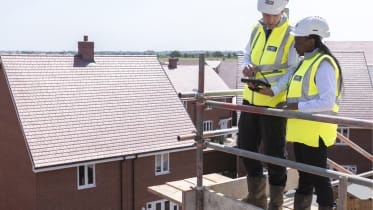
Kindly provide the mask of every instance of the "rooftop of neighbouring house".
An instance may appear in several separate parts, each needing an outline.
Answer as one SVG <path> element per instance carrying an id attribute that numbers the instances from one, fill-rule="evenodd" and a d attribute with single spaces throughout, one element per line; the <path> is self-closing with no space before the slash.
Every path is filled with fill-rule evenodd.
<path id="1" fill-rule="evenodd" d="M 368 65 L 373 65 L 373 41 L 326 41 L 326 45 L 333 51 L 345 51 L 349 52 L 353 51 L 364 52 L 364 56 Z"/>
<path id="2" fill-rule="evenodd" d="M 95 56 L 92 51 L 92 56 L 85 57 L 80 55 L 54 55 L 38 54 L 26 55 L 22 54 L 0 55 L 2 63 L 1 68 L 4 71 L 19 118 L 35 169 L 94 160 L 100 160 L 178 148 L 192 147 L 193 141 L 177 141 L 177 135 L 191 133 L 195 128 L 176 93 L 168 77 L 159 62 L 156 56 Z"/>
<path id="3" fill-rule="evenodd" d="M 166 72 L 177 92 L 181 93 L 184 92 L 190 92 L 194 91 L 198 89 L 198 77 L 199 67 L 198 63 L 195 65 L 190 64 L 186 65 L 181 65 L 177 63 L 179 61 L 172 61 L 176 62 L 175 66 L 171 67 L 164 65 L 163 66 Z M 205 65 L 205 80 L 204 87 L 205 91 L 228 90 L 229 88 L 227 85 L 219 76 L 209 65 Z"/>

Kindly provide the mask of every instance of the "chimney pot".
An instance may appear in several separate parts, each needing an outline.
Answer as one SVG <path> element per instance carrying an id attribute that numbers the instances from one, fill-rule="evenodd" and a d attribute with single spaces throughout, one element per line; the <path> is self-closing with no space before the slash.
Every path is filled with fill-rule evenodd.
<path id="1" fill-rule="evenodd" d="M 84 35 L 84 41 L 87 42 L 88 40 L 88 36 L 86 35 Z"/>

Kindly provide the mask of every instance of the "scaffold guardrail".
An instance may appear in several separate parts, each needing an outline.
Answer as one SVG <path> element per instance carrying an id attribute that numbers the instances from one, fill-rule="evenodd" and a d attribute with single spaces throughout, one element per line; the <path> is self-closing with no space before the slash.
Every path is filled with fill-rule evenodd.
<path id="1" fill-rule="evenodd" d="M 224 109 L 261 114 L 289 118 L 293 118 L 332 123 L 342 125 L 354 126 L 367 129 L 373 129 L 373 121 L 331 115 L 319 114 L 312 114 L 292 111 L 272 108 L 268 108 L 233 104 L 209 100 L 209 97 L 220 96 L 225 96 L 242 94 L 242 90 L 237 89 L 233 90 L 224 90 L 220 91 L 204 92 L 204 74 L 205 58 L 203 53 L 199 58 L 199 67 L 198 90 L 195 92 L 183 93 L 179 93 L 179 98 L 193 98 L 196 102 L 196 133 L 186 134 L 178 136 L 178 140 L 195 139 L 197 155 L 196 162 L 197 175 L 196 198 L 196 210 L 203 210 L 203 191 L 204 189 L 202 181 L 203 171 L 203 149 L 207 147 L 220 151 L 277 165 L 293 168 L 301 171 L 331 178 L 338 181 L 338 199 L 337 210 L 345 210 L 347 207 L 347 189 L 348 183 L 353 183 L 369 187 L 373 190 L 373 181 L 367 178 L 317 167 L 292 161 L 278 158 L 258 153 L 248 151 L 228 146 L 205 141 L 203 139 L 237 132 L 237 128 L 233 128 L 203 132 L 203 116 L 204 108 L 208 106 L 213 108 Z M 342 138 L 342 140 L 348 142 L 348 146 L 352 147 L 371 161 L 373 156 L 352 142 Z"/>

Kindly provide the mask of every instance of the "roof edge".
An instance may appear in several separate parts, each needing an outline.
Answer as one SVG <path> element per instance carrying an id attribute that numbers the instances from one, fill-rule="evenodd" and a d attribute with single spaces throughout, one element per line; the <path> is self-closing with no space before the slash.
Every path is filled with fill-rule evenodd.
<path id="1" fill-rule="evenodd" d="M 124 159 L 124 157 L 115 157 L 117 158 L 112 158 L 102 159 L 87 161 L 78 162 L 65 164 L 51 166 L 41 167 L 34 167 L 33 170 L 34 173 L 46 172 L 51 171 L 63 169 L 75 167 L 86 164 L 96 164 L 110 162 L 119 161 Z"/>
<path id="2" fill-rule="evenodd" d="M 151 156 L 162 153 L 170 153 L 186 151 L 195 149 L 194 145 L 190 145 L 192 146 L 188 146 L 177 148 L 173 148 L 161 150 L 148 152 L 149 153 L 142 153 L 137 155 L 137 157 L 141 158 L 142 157 L 146 157 Z"/>
<path id="3" fill-rule="evenodd" d="M 118 157 L 116 157 L 101 159 L 86 161 L 77 162 L 58 165 L 47 166 L 41 167 L 34 167 L 33 170 L 34 173 L 38 173 L 51 171 L 58 170 L 75 167 L 86 164 L 95 164 L 111 162 L 124 160 L 137 158 L 138 157 L 143 157 L 152 156 L 156 154 L 168 152 L 170 153 L 177 152 L 185 151 L 194 149 L 196 148 L 193 145 L 189 146 L 177 148 L 174 148 L 156 151 L 148 152 L 150 153 L 131 154 Z"/>
<path id="4" fill-rule="evenodd" d="M 19 127 L 21 131 L 27 152 L 27 153 L 29 157 L 33 168 L 35 167 L 35 163 L 28 143 L 26 135 L 23 128 L 24 128 L 23 124 L 21 120 L 14 96 L 13 92 L 10 85 L 6 69 L 4 64 L 2 61 L 2 56 L 4 55 L 0 55 L 0 71 L 2 70 L 3 72 L 5 81 L 9 92 L 9 96 L 15 112 L 17 119 L 18 119 Z"/>
<path id="5" fill-rule="evenodd" d="M 76 56 L 77 54 L 68 53 L 68 54 L 49 53 L 8 53 L 4 54 L 0 54 L 0 58 L 2 56 L 17 56 L 34 57 L 67 57 Z M 157 57 L 157 55 L 151 55 L 127 54 L 122 54 L 124 55 L 118 54 L 95 54 L 95 57 Z"/>

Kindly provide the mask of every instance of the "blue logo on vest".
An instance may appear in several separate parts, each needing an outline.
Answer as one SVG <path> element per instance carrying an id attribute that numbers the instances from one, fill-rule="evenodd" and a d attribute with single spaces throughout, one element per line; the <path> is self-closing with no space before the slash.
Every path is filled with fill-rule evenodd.
<path id="1" fill-rule="evenodd" d="M 296 81 L 301 81 L 302 80 L 302 76 L 298 75 L 296 75 L 293 80 Z"/>
<path id="2" fill-rule="evenodd" d="M 273 46 L 268 46 L 267 49 L 269 51 L 276 52 L 277 51 L 277 47 Z"/>

